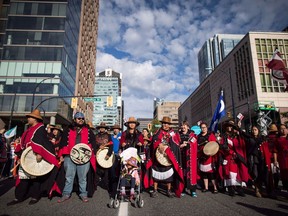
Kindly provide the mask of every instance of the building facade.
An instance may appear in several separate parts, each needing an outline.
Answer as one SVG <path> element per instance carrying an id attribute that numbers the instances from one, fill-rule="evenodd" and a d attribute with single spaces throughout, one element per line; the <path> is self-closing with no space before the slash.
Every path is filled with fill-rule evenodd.
<path id="1" fill-rule="evenodd" d="M 270 70 L 266 66 L 273 54 L 275 47 L 279 49 L 285 64 L 287 65 L 288 53 L 288 33 L 280 32 L 249 32 L 244 37 L 228 55 L 215 69 L 182 104 L 179 109 L 179 120 L 188 120 L 191 126 L 202 120 L 210 124 L 212 117 L 218 101 L 221 89 L 223 89 L 227 114 L 231 112 L 231 117 L 236 117 L 238 113 L 244 114 L 244 122 L 247 127 L 247 125 L 263 123 L 261 119 L 265 117 L 264 125 L 272 122 L 279 123 L 284 121 L 280 119 L 282 113 L 288 112 L 287 92 L 284 92 L 285 86 L 282 84 L 271 79 Z M 272 107 L 272 109 L 265 109 L 268 107 Z M 228 118 L 227 115 L 222 121 Z"/>
<path id="2" fill-rule="evenodd" d="M 230 52 L 244 36 L 245 35 L 225 34 L 217 34 L 210 38 L 204 43 L 202 47 L 198 53 L 198 59 L 199 79 L 200 84 L 217 66 Z"/>
<path id="3" fill-rule="evenodd" d="M 98 100 L 94 100 L 93 123 L 93 125 L 98 126 L 101 122 L 105 122 L 107 126 L 112 126 L 115 124 L 119 124 L 123 127 L 123 113 L 122 90 L 122 74 L 114 71 L 109 68 L 104 71 L 97 74 L 96 78 L 94 94 L 97 99 Z"/>
<path id="4" fill-rule="evenodd" d="M 159 99 L 154 99 L 154 103 L 155 108 L 154 109 L 153 118 L 158 120 L 160 121 L 162 120 L 164 116 L 166 116 L 170 117 L 172 122 L 171 126 L 175 129 L 177 129 L 179 124 L 178 117 L 178 108 L 180 107 L 181 103 L 182 102 L 165 101 L 162 99 L 158 101 L 155 101 Z"/>
<path id="5" fill-rule="evenodd" d="M 99 0 L 65 0 L 49 1 L 25 0 L 17 1 L 12 0 L 6 1 L 6 21 L 4 34 L 1 34 L 2 42 L 2 49 L 0 71 L 0 116 L 5 119 L 11 117 L 11 110 L 13 110 L 13 120 L 20 120 L 25 119 L 25 115 L 35 108 L 41 109 L 45 117 L 56 116 L 56 122 L 60 124 L 68 124 L 73 114 L 73 110 L 70 108 L 71 98 L 76 95 L 77 96 L 93 94 L 96 54 L 96 46 L 99 4 Z M 79 97 L 77 110 L 93 109 L 93 106 L 82 102 L 81 97 Z"/>

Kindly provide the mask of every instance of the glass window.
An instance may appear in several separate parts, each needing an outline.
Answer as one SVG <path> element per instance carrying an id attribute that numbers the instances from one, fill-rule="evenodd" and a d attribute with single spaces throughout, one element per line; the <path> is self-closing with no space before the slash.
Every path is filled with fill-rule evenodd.
<path id="1" fill-rule="evenodd" d="M 16 14 L 17 6 L 17 4 L 16 3 L 12 3 L 11 2 L 10 7 L 9 13 L 12 14 Z"/>
<path id="2" fill-rule="evenodd" d="M 24 10 L 24 3 L 18 3 L 17 6 L 17 12 L 15 13 L 19 14 L 23 14 Z"/>
<path id="3" fill-rule="evenodd" d="M 39 17 L 10 17 L 9 21 L 8 22 L 7 28 L 10 29 L 34 29 L 38 30 L 42 29 L 42 26 L 43 18 Z"/>
<path id="4" fill-rule="evenodd" d="M 38 7 L 38 3 L 32 3 L 31 10 L 31 15 L 37 15 Z"/>
<path id="5" fill-rule="evenodd" d="M 44 27 L 45 30 L 64 30 L 65 24 L 65 19 L 63 18 L 48 18 L 48 16 L 45 20 Z"/>
<path id="6" fill-rule="evenodd" d="M 60 4 L 59 7 L 59 16 L 66 16 L 66 4 Z"/>

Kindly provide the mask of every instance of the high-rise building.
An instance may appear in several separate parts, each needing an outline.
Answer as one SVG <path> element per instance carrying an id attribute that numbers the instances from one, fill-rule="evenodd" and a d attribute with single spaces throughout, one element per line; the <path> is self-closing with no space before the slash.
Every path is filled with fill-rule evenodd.
<path id="1" fill-rule="evenodd" d="M 278 48 L 282 55 L 285 65 L 288 65 L 288 33 L 284 32 L 249 32 L 244 37 L 217 67 L 197 88 L 182 104 L 179 109 L 179 121 L 188 120 L 191 126 L 201 120 L 210 123 L 218 101 L 221 88 L 224 92 L 224 96 L 227 113 L 231 113 L 231 117 L 235 117 L 238 113 L 242 113 L 244 116 L 243 124 L 247 125 L 256 124 L 261 124 L 266 125 L 272 122 L 279 123 L 285 123 L 285 119 L 282 116 L 288 112 L 287 92 L 284 92 L 285 86 L 278 82 L 271 79 L 271 71 L 266 65 L 272 56 L 275 48 Z M 221 120 L 227 119 L 227 116 Z"/>
<path id="2" fill-rule="evenodd" d="M 51 1 L 29 0 L 5 0 L 2 6 L 2 10 L 6 15 L 1 14 L 1 40 L 0 52 L 2 49 L 0 71 L 0 116 L 6 121 L 13 116 L 13 121 L 22 120 L 32 109 L 37 108 L 43 111 L 45 117 L 56 116 L 56 123 L 64 124 L 68 124 L 72 116 L 72 110 L 70 106 L 72 96 L 79 96 L 76 109 L 82 111 L 87 110 L 88 118 L 92 118 L 93 105 L 90 103 L 85 103 L 81 96 L 93 95 L 95 76 L 96 46 L 98 25 L 99 0 L 57 0 Z M 14 113 L 10 113 L 12 109 Z"/>
<path id="3" fill-rule="evenodd" d="M 198 61 L 199 79 L 200 84 L 217 66 L 230 52 L 244 36 L 245 35 L 227 34 L 217 34 L 210 38 L 204 43 L 204 44 L 198 53 Z"/>
<path id="4" fill-rule="evenodd" d="M 98 126 L 101 122 L 105 122 L 107 126 L 112 126 L 115 124 L 119 124 L 123 128 L 123 113 L 122 90 L 122 74 L 114 71 L 110 67 L 104 71 L 97 74 L 96 77 L 95 87 L 94 94 L 95 95 L 93 117 L 93 125 Z"/>

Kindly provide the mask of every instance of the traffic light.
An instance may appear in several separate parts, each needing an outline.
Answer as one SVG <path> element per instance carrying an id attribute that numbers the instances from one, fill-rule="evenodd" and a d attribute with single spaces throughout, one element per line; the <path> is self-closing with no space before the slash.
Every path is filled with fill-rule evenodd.
<path id="1" fill-rule="evenodd" d="M 112 107 L 113 105 L 113 96 L 108 96 L 107 99 L 107 107 Z"/>
<path id="2" fill-rule="evenodd" d="M 77 108 L 78 98 L 76 97 L 74 98 L 72 98 L 71 101 L 71 108 L 73 109 Z"/>

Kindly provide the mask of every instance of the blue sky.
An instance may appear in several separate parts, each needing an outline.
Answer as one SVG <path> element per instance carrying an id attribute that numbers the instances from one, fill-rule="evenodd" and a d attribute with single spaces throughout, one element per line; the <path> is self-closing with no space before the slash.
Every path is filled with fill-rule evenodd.
<path id="1" fill-rule="evenodd" d="M 137 118 L 144 117 L 153 117 L 153 97 L 162 98 L 167 101 L 178 101 L 183 102 L 199 84 L 197 54 L 205 41 L 216 34 L 245 34 L 251 31 L 280 31 L 288 25 L 288 18 L 287 14 L 288 4 L 287 0 L 190 0 L 106 0 L 100 0 L 96 68 L 96 72 L 100 72 L 108 68 L 123 74 L 123 86 L 122 91 L 125 108 L 125 117 L 133 116 Z"/>

